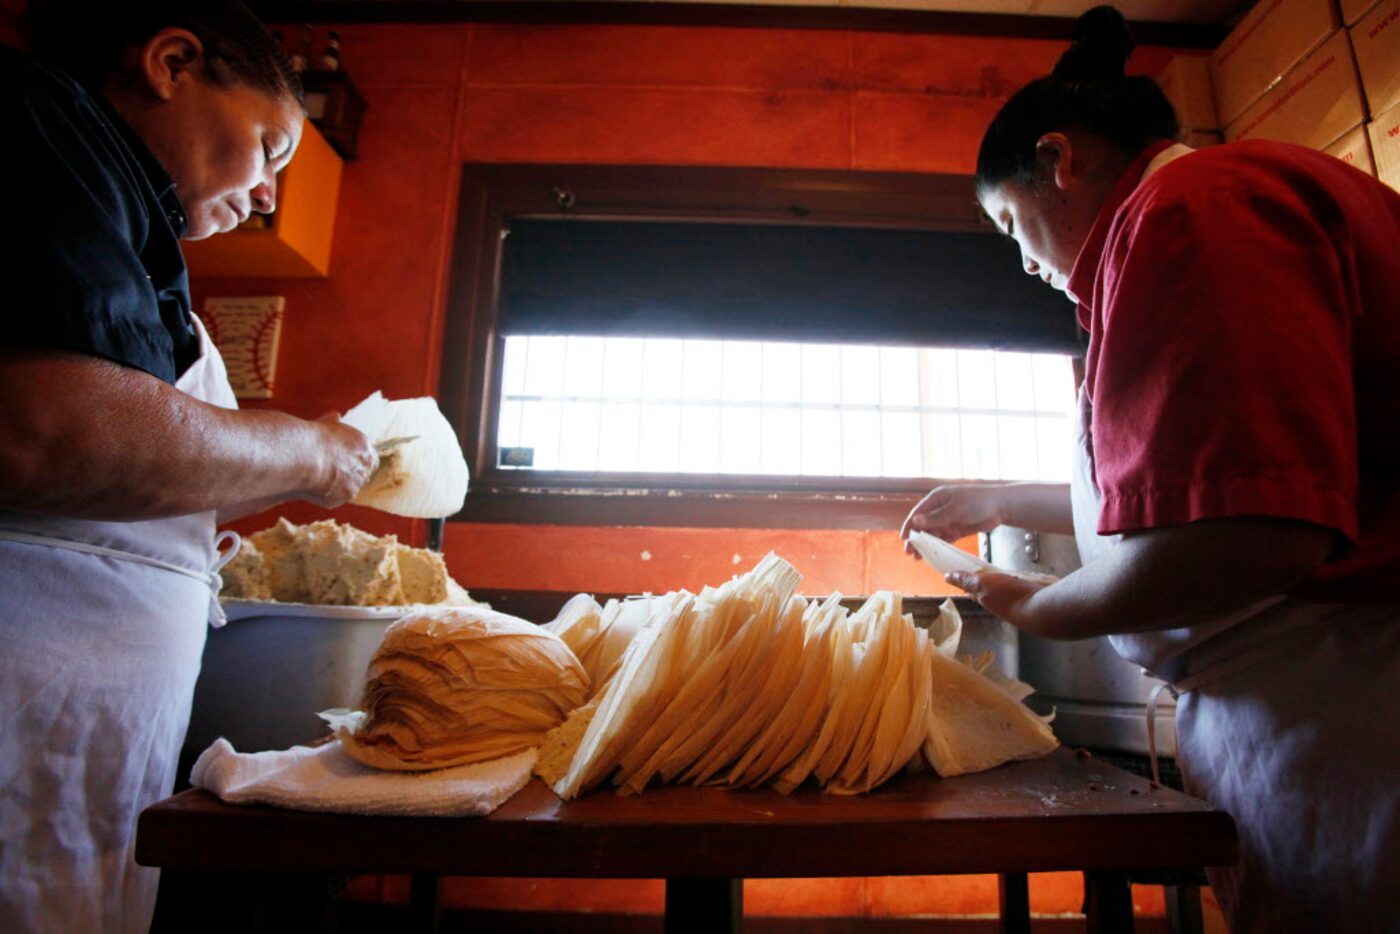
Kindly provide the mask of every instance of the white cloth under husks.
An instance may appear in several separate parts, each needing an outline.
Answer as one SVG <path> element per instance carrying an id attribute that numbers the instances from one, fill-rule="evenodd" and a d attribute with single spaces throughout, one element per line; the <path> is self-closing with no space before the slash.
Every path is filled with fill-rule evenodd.
<path id="1" fill-rule="evenodd" d="M 495 760 L 423 772 L 387 772 L 361 765 L 347 755 L 338 740 L 317 747 L 297 746 L 287 750 L 239 753 L 222 737 L 202 753 L 192 769 L 191 784 L 211 790 L 227 803 L 264 804 L 299 810 L 374 815 L 462 817 L 488 815 L 522 788 L 529 780 L 537 755 L 536 748 Z"/>

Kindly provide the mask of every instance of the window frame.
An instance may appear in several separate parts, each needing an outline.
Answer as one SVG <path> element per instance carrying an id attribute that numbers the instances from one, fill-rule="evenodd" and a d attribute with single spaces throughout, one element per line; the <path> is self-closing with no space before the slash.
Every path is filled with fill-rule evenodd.
<path id="1" fill-rule="evenodd" d="M 471 491 L 456 521 L 536 524 L 791 528 L 897 529 L 910 508 L 933 486 L 958 479 L 822 477 L 769 475 L 507 470 L 496 466 L 497 430 L 504 339 L 497 326 L 504 238 L 513 218 L 627 219 L 696 222 L 803 224 L 980 233 L 995 231 L 977 206 L 971 176 L 883 172 L 704 167 L 469 163 L 462 169 L 450 294 L 444 330 L 439 403 L 458 433 L 472 473 Z"/>

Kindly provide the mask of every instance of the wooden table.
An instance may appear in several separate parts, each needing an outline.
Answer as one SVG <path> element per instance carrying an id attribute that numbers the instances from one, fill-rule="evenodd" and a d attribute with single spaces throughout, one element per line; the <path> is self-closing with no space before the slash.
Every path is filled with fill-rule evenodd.
<path id="1" fill-rule="evenodd" d="M 1074 751 L 1061 749 L 1049 756 L 949 780 L 927 774 L 903 775 L 871 794 L 844 798 L 806 789 L 787 797 L 768 790 L 731 792 L 716 788 L 664 787 L 624 799 L 604 789 L 566 803 L 536 780 L 485 819 L 358 817 L 225 804 L 205 790 L 186 791 L 147 808 L 140 816 L 136 852 L 139 864 L 188 870 L 413 874 L 416 913 L 425 929 L 436 924 L 436 878 L 443 875 L 584 878 L 665 878 L 667 931 L 738 931 L 742 916 L 741 880 L 746 877 L 813 877 L 998 873 L 1002 879 L 1002 930 L 1029 931 L 1026 872 L 1080 870 L 1085 876 L 1089 931 L 1132 930 L 1129 871 L 1227 865 L 1237 857 L 1234 823 L 1225 812 Z"/>

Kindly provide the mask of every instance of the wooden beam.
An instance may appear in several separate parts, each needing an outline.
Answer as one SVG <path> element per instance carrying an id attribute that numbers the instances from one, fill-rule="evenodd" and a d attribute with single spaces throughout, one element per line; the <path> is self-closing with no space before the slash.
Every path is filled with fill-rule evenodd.
<path id="1" fill-rule="evenodd" d="M 604 0 L 485 0 L 250 0 L 249 6 L 266 22 L 405 23 L 459 22 L 556 25 L 603 24 L 839 30 L 1069 40 L 1074 18 L 900 9 L 722 3 L 646 2 L 608 2 Z M 1132 24 L 1138 44 L 1203 49 L 1215 48 L 1229 31 L 1224 25 L 1144 22 Z"/>

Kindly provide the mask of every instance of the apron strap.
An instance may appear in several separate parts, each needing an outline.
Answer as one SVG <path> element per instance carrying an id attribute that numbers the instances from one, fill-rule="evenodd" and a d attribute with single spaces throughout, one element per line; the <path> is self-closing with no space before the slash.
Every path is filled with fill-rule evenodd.
<path id="1" fill-rule="evenodd" d="M 1174 698 L 1179 697 L 1177 690 L 1169 683 L 1161 682 L 1154 687 L 1150 693 L 1146 705 L 1146 727 L 1148 748 L 1152 779 L 1155 784 L 1161 784 L 1156 742 L 1156 720 L 1155 716 L 1157 703 L 1163 691 L 1169 691 Z"/>
<path id="2" fill-rule="evenodd" d="M 209 571 L 203 573 L 155 558 L 90 543 L 57 538 L 16 531 L 0 529 L 0 540 L 61 549 L 136 563 L 182 575 L 200 582 L 211 588 L 210 625 L 219 628 L 228 621 L 217 597 L 222 588 L 222 579 L 219 572 L 238 551 L 241 540 L 236 532 L 225 530 L 215 538 L 216 558 Z M 224 546 L 231 544 L 226 552 L 222 550 Z"/>

